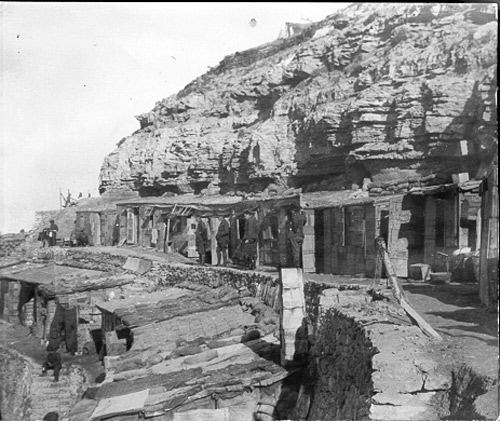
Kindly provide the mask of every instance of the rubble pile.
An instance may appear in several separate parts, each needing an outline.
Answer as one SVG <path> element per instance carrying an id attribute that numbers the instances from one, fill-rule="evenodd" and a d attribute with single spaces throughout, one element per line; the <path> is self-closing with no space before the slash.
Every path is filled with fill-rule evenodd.
<path id="1" fill-rule="evenodd" d="M 0 235 L 0 258 L 8 257 L 9 256 L 14 257 L 18 257 L 22 256 L 22 252 L 21 248 L 25 241 L 27 235 L 23 233 L 17 234 L 8 234 Z"/>

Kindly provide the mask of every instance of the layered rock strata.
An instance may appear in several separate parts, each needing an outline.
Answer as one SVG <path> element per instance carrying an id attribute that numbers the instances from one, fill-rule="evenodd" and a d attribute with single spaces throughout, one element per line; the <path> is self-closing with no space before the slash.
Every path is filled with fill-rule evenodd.
<path id="1" fill-rule="evenodd" d="M 158 101 L 151 111 L 137 116 L 141 129 L 120 141 L 116 149 L 105 158 L 100 174 L 100 192 L 113 188 L 137 190 L 141 195 L 160 195 L 165 193 L 263 191 L 272 183 L 285 187 L 301 188 L 306 191 L 351 188 L 352 184 L 363 185 L 374 193 L 408 189 L 414 186 L 451 182 L 454 174 L 464 173 L 471 178 L 477 175 L 482 163 L 487 163 L 497 145 L 496 101 L 497 25 L 494 4 L 458 4 L 356 3 L 292 36 L 226 57 L 217 66 L 195 80 L 175 95 Z"/>

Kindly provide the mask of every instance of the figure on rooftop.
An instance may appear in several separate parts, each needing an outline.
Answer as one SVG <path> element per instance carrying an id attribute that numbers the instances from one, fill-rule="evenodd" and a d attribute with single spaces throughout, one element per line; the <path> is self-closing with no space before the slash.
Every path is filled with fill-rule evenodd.
<path id="1" fill-rule="evenodd" d="M 49 247 L 57 245 L 56 244 L 56 242 L 58 227 L 53 219 L 51 219 L 49 228 L 47 230 L 48 239 L 48 243 Z"/>

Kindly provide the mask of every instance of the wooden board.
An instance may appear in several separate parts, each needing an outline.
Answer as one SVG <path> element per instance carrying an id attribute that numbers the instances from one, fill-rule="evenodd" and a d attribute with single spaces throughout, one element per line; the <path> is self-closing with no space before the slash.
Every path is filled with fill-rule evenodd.
<path id="1" fill-rule="evenodd" d="M 280 274 L 280 282 L 282 286 L 282 297 L 281 323 L 280 330 L 282 335 L 281 340 L 282 347 L 281 358 L 282 366 L 293 360 L 295 352 L 295 337 L 298 329 L 301 325 L 302 319 L 306 314 L 304 292 L 303 271 L 299 268 L 282 268 Z"/>
<path id="2" fill-rule="evenodd" d="M 312 210 L 307 210 L 303 212 L 307 219 L 304 228 L 303 226 L 304 236 L 304 240 L 303 244 L 302 251 L 303 268 L 304 272 L 312 273 L 316 273 L 315 256 L 315 239 L 314 222 L 315 224 L 314 211 Z"/>
<path id="3" fill-rule="evenodd" d="M 332 270 L 332 256 L 333 252 L 332 247 L 332 214 L 330 209 L 325 209 L 323 213 L 324 223 L 324 274 L 335 273 Z"/>
<path id="4" fill-rule="evenodd" d="M 389 224 L 388 249 L 394 268 L 396 275 L 400 277 L 408 277 L 408 241 L 405 237 L 400 237 L 401 231 L 401 226 L 408 219 L 407 212 L 402 209 L 403 200 L 403 196 L 395 196 L 391 198 L 389 209 Z"/>

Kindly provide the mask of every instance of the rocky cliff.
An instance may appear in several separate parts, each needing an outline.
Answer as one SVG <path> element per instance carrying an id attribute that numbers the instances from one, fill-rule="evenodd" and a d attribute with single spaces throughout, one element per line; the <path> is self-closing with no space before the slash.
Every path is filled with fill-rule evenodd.
<path id="1" fill-rule="evenodd" d="M 141 195 L 196 192 L 263 191 L 272 184 L 282 188 L 300 188 L 306 191 L 350 188 L 354 183 L 376 193 L 407 189 L 413 186 L 451 182 L 453 174 L 466 173 L 473 178 L 497 148 L 496 92 L 497 76 L 497 22 L 495 4 L 466 4 L 356 3 L 288 37 L 224 58 L 219 65 L 192 82 L 177 94 L 157 102 L 153 110 L 137 117 L 141 128 L 119 142 L 116 149 L 105 158 L 100 174 L 100 192 L 117 188 L 137 190 Z"/>

